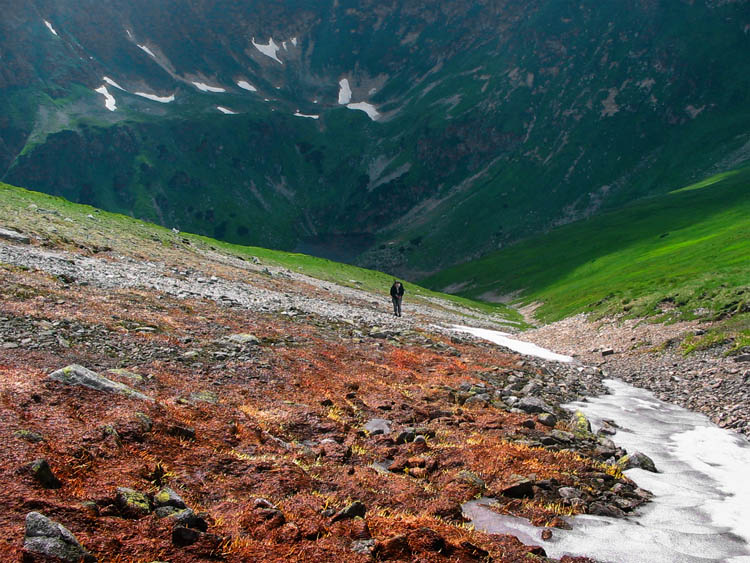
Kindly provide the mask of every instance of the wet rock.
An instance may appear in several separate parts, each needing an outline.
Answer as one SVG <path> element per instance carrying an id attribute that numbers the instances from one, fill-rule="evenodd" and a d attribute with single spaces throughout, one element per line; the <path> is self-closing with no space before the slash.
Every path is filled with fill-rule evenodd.
<path id="1" fill-rule="evenodd" d="M 37 554 L 67 562 L 77 562 L 93 563 L 98 560 L 84 549 L 75 537 L 67 528 L 37 512 L 30 512 L 26 517 L 26 529 L 24 543 L 24 550 L 33 554 Z"/>
<path id="2" fill-rule="evenodd" d="M 620 509 L 613 505 L 599 502 L 594 502 L 589 505 L 588 510 L 588 514 L 609 517 L 617 518 L 621 518 L 625 516 L 625 513 Z"/>
<path id="3" fill-rule="evenodd" d="M 133 489 L 122 487 L 118 487 L 116 493 L 116 503 L 121 512 L 124 517 L 136 519 L 148 515 L 151 511 L 151 503 L 146 495 Z"/>
<path id="4" fill-rule="evenodd" d="M 534 429 L 536 425 L 533 419 L 525 419 L 521 424 L 522 427 L 529 429 Z"/>
<path id="5" fill-rule="evenodd" d="M 120 394 L 130 398 L 150 401 L 154 400 L 124 384 L 110 380 L 80 365 L 74 364 L 49 374 L 48 379 L 70 385 L 81 386 L 108 393 Z"/>
<path id="6" fill-rule="evenodd" d="M 605 421 L 601 426 L 597 432 L 598 435 L 616 435 L 617 430 L 614 426 L 609 423 Z"/>
<path id="7" fill-rule="evenodd" d="M 59 479 L 55 476 L 46 459 L 38 459 L 30 464 L 29 469 L 33 477 L 43 488 L 54 489 L 60 488 L 62 484 Z"/>
<path id="8" fill-rule="evenodd" d="M 370 420 L 364 425 L 363 429 L 368 432 L 370 436 L 383 435 L 387 435 L 391 433 L 391 422 L 388 420 L 379 418 L 375 418 Z"/>
<path id="9" fill-rule="evenodd" d="M 640 452 L 635 452 L 632 454 L 626 455 L 617 460 L 617 464 L 620 469 L 623 470 L 634 468 L 640 468 L 647 471 L 656 473 L 658 472 L 652 459 L 648 456 Z"/>
<path id="10" fill-rule="evenodd" d="M 537 397 L 526 396 L 522 398 L 513 406 L 528 414 L 533 414 L 545 412 L 549 413 L 553 413 L 553 408 L 543 400 Z"/>
<path id="11" fill-rule="evenodd" d="M 357 517 L 364 518 L 367 510 L 364 504 L 359 501 L 355 501 L 337 513 L 333 516 L 332 521 L 335 522 L 346 519 L 349 519 Z"/>
<path id="12" fill-rule="evenodd" d="M 541 424 L 548 427 L 554 427 L 557 423 L 557 417 L 550 413 L 542 413 L 537 416 L 537 421 Z"/>

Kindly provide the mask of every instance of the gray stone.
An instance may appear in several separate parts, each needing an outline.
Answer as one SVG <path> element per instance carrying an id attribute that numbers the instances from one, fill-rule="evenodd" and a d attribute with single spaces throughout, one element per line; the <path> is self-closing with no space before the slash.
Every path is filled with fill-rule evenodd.
<path id="1" fill-rule="evenodd" d="M 640 468 L 647 471 L 655 473 L 658 472 L 652 459 L 648 456 L 640 452 L 635 452 L 632 454 L 626 455 L 622 457 L 617 461 L 617 465 L 623 470 L 634 468 Z"/>
<path id="2" fill-rule="evenodd" d="M 557 424 L 557 420 L 556 416 L 550 413 L 542 413 L 537 416 L 538 422 L 543 425 L 549 427 L 553 427 Z"/>
<path id="3" fill-rule="evenodd" d="M 615 354 L 614 353 L 614 350 L 611 348 L 601 349 L 601 356 L 604 357 Z"/>
<path id="4" fill-rule="evenodd" d="M 134 518 L 138 518 L 146 515 L 151 512 L 151 503 L 146 495 L 133 489 L 122 487 L 117 488 L 116 501 L 124 516 Z"/>
<path id="5" fill-rule="evenodd" d="M 625 513 L 620 509 L 613 505 L 598 502 L 594 502 L 589 506 L 588 510 L 588 514 L 609 517 L 617 518 L 621 518 L 625 516 Z"/>
<path id="6" fill-rule="evenodd" d="M 0 239 L 3 239 L 23 244 L 29 244 L 31 239 L 27 236 L 15 231 L 3 228 L 0 228 Z"/>
<path id="7" fill-rule="evenodd" d="M 750 362 L 750 354 L 740 354 L 742 355 L 735 356 L 734 359 L 735 362 Z"/>
<path id="8" fill-rule="evenodd" d="M 228 341 L 236 344 L 243 345 L 253 344 L 254 345 L 260 344 L 260 340 L 253 334 L 242 333 L 240 334 L 234 334 L 226 338 Z"/>
<path id="9" fill-rule="evenodd" d="M 29 552 L 55 558 L 68 562 L 78 562 L 82 560 L 86 563 L 92 563 L 97 560 L 83 548 L 75 537 L 68 529 L 37 512 L 30 512 L 26 517 L 26 531 L 24 543 L 24 549 Z"/>
<path id="10" fill-rule="evenodd" d="M 361 501 L 355 501 L 337 513 L 333 516 L 332 521 L 335 522 L 346 519 L 351 519 L 357 517 L 364 518 L 367 510 L 365 506 Z"/>
<path id="11" fill-rule="evenodd" d="M 368 432 L 371 436 L 380 435 L 387 435 L 391 433 L 391 422 L 385 419 L 375 418 L 370 420 L 364 425 L 363 429 Z"/>
<path id="12" fill-rule="evenodd" d="M 49 379 L 69 385 L 82 386 L 103 392 L 120 394 L 131 398 L 149 401 L 153 401 L 153 399 L 139 392 L 124 384 L 110 380 L 80 365 L 74 364 L 51 373 L 48 377 Z"/>
<path id="13" fill-rule="evenodd" d="M 561 498 L 567 499 L 578 498 L 582 498 L 583 493 L 579 489 L 572 487 L 559 487 L 558 492 Z"/>
<path id="14" fill-rule="evenodd" d="M 208 527 L 207 522 L 202 518 L 194 513 L 192 509 L 187 508 L 173 514 L 170 517 L 174 519 L 175 527 L 183 527 L 198 530 L 202 532 L 206 532 Z"/>
<path id="15" fill-rule="evenodd" d="M 531 414 L 546 412 L 549 413 L 553 413 L 553 408 L 540 398 L 527 396 L 520 399 L 514 406 L 526 413 Z"/>
<path id="16" fill-rule="evenodd" d="M 369 539 L 365 540 L 356 540 L 351 543 L 351 551 L 364 555 L 372 555 L 374 550 L 376 541 L 373 539 Z"/>
<path id="17" fill-rule="evenodd" d="M 163 487 L 154 497 L 154 505 L 157 507 L 174 507 L 180 509 L 184 509 L 188 507 L 183 500 L 174 490 L 169 487 Z"/>

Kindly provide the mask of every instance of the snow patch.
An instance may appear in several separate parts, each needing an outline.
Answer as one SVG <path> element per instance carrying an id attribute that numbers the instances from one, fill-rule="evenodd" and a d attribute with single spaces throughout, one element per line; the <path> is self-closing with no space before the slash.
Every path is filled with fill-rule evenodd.
<path id="1" fill-rule="evenodd" d="M 162 103 L 172 103 L 175 99 L 175 95 L 173 94 L 169 96 L 163 97 L 157 95 L 140 92 L 135 92 L 135 95 L 154 101 Z"/>
<path id="2" fill-rule="evenodd" d="M 44 23 L 51 33 L 56 36 L 60 36 L 58 34 L 49 21 L 45 20 L 44 19 Z"/>
<path id="3" fill-rule="evenodd" d="M 222 106 L 216 106 L 216 109 L 220 111 L 222 113 L 228 115 L 237 115 L 238 113 L 232 110 Z"/>
<path id="4" fill-rule="evenodd" d="M 349 83 L 348 79 L 344 78 L 339 81 L 340 88 L 338 96 L 338 103 L 341 105 L 345 105 L 351 103 L 352 92 Z"/>
<path id="5" fill-rule="evenodd" d="M 347 104 L 347 108 L 354 110 L 358 110 L 363 111 L 369 116 L 371 120 L 376 121 L 380 117 L 379 113 L 373 105 L 366 102 L 360 102 L 356 103 L 351 103 Z"/>
<path id="6" fill-rule="evenodd" d="M 282 42 L 282 47 L 285 51 L 288 50 L 287 47 L 287 42 L 285 41 Z"/>
<path id="7" fill-rule="evenodd" d="M 150 48 L 145 45 L 143 45 L 137 44 L 137 46 L 153 58 L 156 58 L 156 56 L 153 51 L 149 49 Z"/>
<path id="8" fill-rule="evenodd" d="M 127 91 L 121 86 L 116 82 L 110 78 L 104 75 L 103 80 L 104 82 L 118 89 L 123 91 Z"/>
<path id="9" fill-rule="evenodd" d="M 219 93 L 223 93 L 227 91 L 224 88 L 216 86 L 211 86 L 201 82 L 191 82 L 195 87 L 201 91 L 206 92 Z"/>
<path id="10" fill-rule="evenodd" d="M 256 92 L 257 88 L 252 85 L 248 82 L 244 80 L 237 81 L 237 85 L 241 88 L 252 92 Z"/>
<path id="11" fill-rule="evenodd" d="M 105 106 L 108 110 L 113 111 L 117 110 L 116 102 L 115 98 L 109 92 L 105 84 L 100 87 L 94 91 L 101 94 L 105 97 Z"/>
<path id="12" fill-rule="evenodd" d="M 292 39 L 290 40 L 292 44 L 296 47 L 297 45 L 297 39 L 295 36 L 294 38 L 290 38 Z"/>
<path id="13" fill-rule="evenodd" d="M 319 115 L 315 115 L 303 114 L 299 112 L 299 110 L 292 115 L 299 117 L 314 119 L 316 120 L 319 119 Z"/>
<path id="14" fill-rule="evenodd" d="M 454 325 L 450 327 L 459 332 L 465 332 L 492 342 L 510 349 L 521 354 L 537 357 L 548 360 L 569 363 L 573 361 L 572 357 L 555 353 L 549 350 L 540 347 L 535 344 L 514 339 L 509 337 L 509 334 L 497 331 L 486 329 L 468 327 L 459 325 Z"/>
<path id="15" fill-rule="evenodd" d="M 636 388 L 617 380 L 604 380 L 611 393 L 563 407 L 570 410 L 581 410 L 596 430 L 604 419 L 614 419 L 620 427 L 613 439 L 630 452 L 641 451 L 652 458 L 660 473 L 652 473 L 636 468 L 625 473 L 640 486 L 654 493 L 652 502 L 639 509 L 635 517 L 617 519 L 588 515 L 580 515 L 568 520 L 572 530 L 554 529 L 552 540 L 543 544 L 548 556 L 558 559 L 564 555 L 584 554 L 599 561 L 659 562 L 666 563 L 750 562 L 750 484 L 746 477 L 750 456 L 750 442 L 743 436 L 717 427 L 703 415 L 658 400 L 648 391 Z M 538 546 L 540 530 L 524 520 L 497 514 L 477 505 L 486 501 L 469 501 L 464 507 L 476 527 L 484 532 L 513 534 L 526 543 Z"/>
<path id="16" fill-rule="evenodd" d="M 254 37 L 252 43 L 260 52 L 276 61 L 280 64 L 284 63 L 278 58 L 277 53 L 280 49 L 278 45 L 274 42 L 273 38 L 269 38 L 269 43 L 265 45 L 256 42 Z"/>

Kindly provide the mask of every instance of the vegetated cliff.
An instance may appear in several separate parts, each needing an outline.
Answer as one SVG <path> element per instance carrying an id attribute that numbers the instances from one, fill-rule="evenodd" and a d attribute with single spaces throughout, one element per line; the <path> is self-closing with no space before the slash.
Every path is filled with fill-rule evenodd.
<path id="1" fill-rule="evenodd" d="M 190 2 L 81 2 L 43 1 L 7 5 L 2 25 L 3 69 L 0 78 L 0 173 L 9 181 L 228 240 L 290 249 L 318 235 L 367 236 L 368 252 L 352 251 L 348 259 L 411 274 L 426 273 L 509 244 L 532 233 L 682 184 L 749 159 L 750 117 L 747 106 L 750 36 L 749 2 L 621 3 L 516 1 L 389 3 L 336 2 L 267 4 L 246 0 L 219 4 Z M 114 102 L 94 90 L 104 86 Z"/>

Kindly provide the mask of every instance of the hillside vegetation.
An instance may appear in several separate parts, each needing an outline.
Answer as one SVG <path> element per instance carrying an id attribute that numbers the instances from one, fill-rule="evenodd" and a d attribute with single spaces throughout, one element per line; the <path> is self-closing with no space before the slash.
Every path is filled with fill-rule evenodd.
<path id="1" fill-rule="evenodd" d="M 744 168 L 712 177 L 702 182 L 634 203 L 616 211 L 561 227 L 475 261 L 448 270 L 421 281 L 427 286 L 438 289 L 463 282 L 460 294 L 467 297 L 491 300 L 517 292 L 518 303 L 542 302 L 535 314 L 542 321 L 554 321 L 579 312 L 593 312 L 599 315 L 621 313 L 664 321 L 696 318 L 725 319 L 748 338 L 747 312 L 750 307 L 750 168 Z"/>
<path id="2" fill-rule="evenodd" d="M 55 223 L 52 244 L 80 244 L 80 235 L 85 232 L 87 249 L 94 253 L 113 250 L 127 254 L 146 256 L 163 253 L 178 254 L 187 246 L 217 250 L 227 255 L 247 260 L 260 259 L 266 264 L 279 267 L 343 286 L 356 288 L 382 296 L 386 295 L 394 277 L 388 274 L 302 254 L 236 245 L 189 233 L 178 232 L 123 215 L 103 211 L 90 206 L 72 203 L 62 198 L 0 183 L 0 214 L 6 221 L 2 226 L 33 234 L 38 230 L 38 218 L 40 214 Z M 463 297 L 439 293 L 413 284 L 405 283 L 409 299 L 436 307 L 458 307 L 468 314 L 475 312 L 493 315 L 519 326 L 524 326 L 520 313 L 505 305 L 471 300 Z M 96 222 L 90 221 L 95 214 Z"/>

